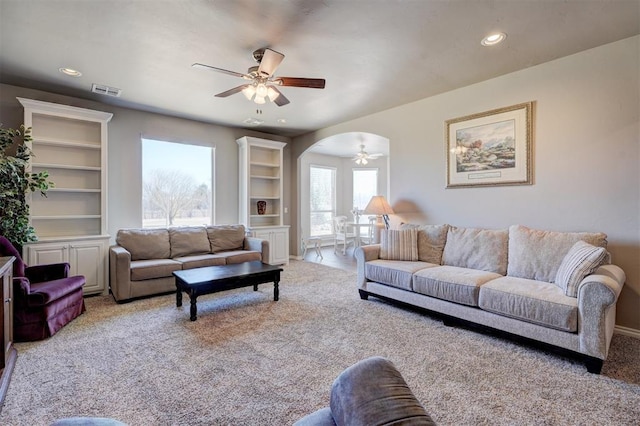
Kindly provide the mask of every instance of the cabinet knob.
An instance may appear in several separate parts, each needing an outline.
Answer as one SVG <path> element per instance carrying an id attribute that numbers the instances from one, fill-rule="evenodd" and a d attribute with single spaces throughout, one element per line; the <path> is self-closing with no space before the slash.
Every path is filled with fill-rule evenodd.
<path id="1" fill-rule="evenodd" d="M 6 300 L 5 298 L 5 303 L 10 303 L 11 302 L 11 298 L 7 298 Z"/>

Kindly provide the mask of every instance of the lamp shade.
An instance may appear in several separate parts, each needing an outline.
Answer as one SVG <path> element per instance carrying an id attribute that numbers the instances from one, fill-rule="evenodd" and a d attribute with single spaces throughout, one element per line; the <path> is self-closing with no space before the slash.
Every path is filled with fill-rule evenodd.
<path id="1" fill-rule="evenodd" d="M 378 195 L 377 196 L 373 196 L 365 208 L 363 212 L 364 214 L 377 215 L 385 215 L 394 214 L 393 210 L 387 201 L 384 196 Z"/>

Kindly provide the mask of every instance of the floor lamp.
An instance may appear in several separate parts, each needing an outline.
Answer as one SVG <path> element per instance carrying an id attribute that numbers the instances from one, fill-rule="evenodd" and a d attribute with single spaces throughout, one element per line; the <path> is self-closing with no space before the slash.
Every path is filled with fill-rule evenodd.
<path id="1" fill-rule="evenodd" d="M 382 219 L 384 220 L 384 224 L 385 229 L 389 229 L 389 214 L 394 214 L 393 210 L 387 201 L 384 196 L 379 195 L 373 196 L 365 208 L 362 214 L 376 215 L 377 219 L 376 228 L 374 234 L 374 243 L 380 243 L 380 228 L 383 228 Z"/>

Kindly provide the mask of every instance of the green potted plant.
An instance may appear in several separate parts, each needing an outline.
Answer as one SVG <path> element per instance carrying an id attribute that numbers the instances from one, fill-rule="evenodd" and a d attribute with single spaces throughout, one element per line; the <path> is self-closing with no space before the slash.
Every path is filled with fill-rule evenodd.
<path id="1" fill-rule="evenodd" d="M 27 128 L 22 124 L 19 129 L 4 128 L 0 123 L 0 235 L 5 237 L 20 250 L 24 244 L 38 240 L 34 229 L 29 222 L 29 206 L 26 201 L 27 194 L 31 192 L 40 192 L 41 196 L 46 196 L 46 191 L 54 186 L 53 182 L 49 181 L 48 171 L 41 171 L 37 173 L 32 173 L 27 170 L 30 159 L 33 155 L 28 143 L 32 141 L 31 128 Z"/>

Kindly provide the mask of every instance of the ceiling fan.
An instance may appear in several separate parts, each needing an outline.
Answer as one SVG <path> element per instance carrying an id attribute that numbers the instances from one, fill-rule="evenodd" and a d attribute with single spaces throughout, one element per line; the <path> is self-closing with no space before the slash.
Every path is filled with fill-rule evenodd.
<path id="1" fill-rule="evenodd" d="M 356 164 L 360 165 L 364 165 L 368 164 L 369 160 L 374 160 L 384 155 L 382 154 L 370 154 L 365 151 L 365 145 L 361 143 L 360 147 L 360 151 L 351 159 L 354 160 Z"/>
<path id="2" fill-rule="evenodd" d="M 284 58 L 284 55 L 269 48 L 261 48 L 253 52 L 253 58 L 259 65 L 250 67 L 246 73 L 235 72 L 199 63 L 193 63 L 191 67 L 211 70 L 242 78 L 250 82 L 217 94 L 214 96 L 224 98 L 239 92 L 243 93 L 247 99 L 252 100 L 257 104 L 264 104 L 267 98 L 279 106 L 285 105 L 291 102 L 280 92 L 277 86 L 284 86 L 323 89 L 325 86 L 325 79 L 290 77 L 275 77 L 274 73 Z"/>

